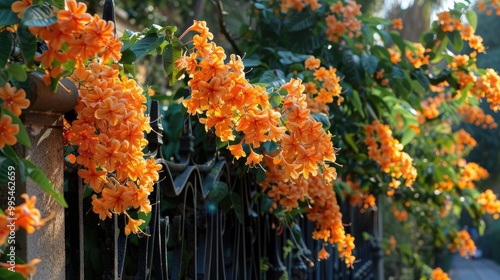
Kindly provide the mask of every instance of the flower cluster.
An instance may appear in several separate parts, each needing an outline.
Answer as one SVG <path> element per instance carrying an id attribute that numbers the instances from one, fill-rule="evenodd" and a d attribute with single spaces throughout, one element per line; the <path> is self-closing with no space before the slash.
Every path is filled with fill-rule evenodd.
<path id="1" fill-rule="evenodd" d="M 406 49 L 405 55 L 408 60 L 414 67 L 415 68 L 419 68 L 423 66 L 424 65 L 428 65 L 429 63 L 430 55 L 425 53 L 427 52 L 427 51 L 422 44 L 418 43 L 413 43 L 413 48 L 410 48 Z"/>
<path id="2" fill-rule="evenodd" d="M 159 179 L 158 170 L 162 168 L 152 157 L 146 159 L 143 150 L 147 143 L 144 136 L 144 132 L 150 132 L 149 118 L 145 116 L 146 110 L 145 104 L 146 100 L 141 87 L 135 81 L 124 76 L 120 76 L 117 65 L 103 65 L 93 61 L 85 68 L 78 67 L 71 77 L 79 89 L 80 99 L 75 109 L 77 113 L 77 119 L 72 122 L 68 139 L 71 144 L 78 146 L 77 162 L 83 166 L 78 173 L 85 183 L 90 185 L 97 195 L 93 195 L 93 210 L 103 220 L 107 217 L 111 217 L 111 212 L 119 214 L 123 213 L 129 217 L 129 224 L 126 229 L 126 233 L 137 232 L 136 224 L 140 224 L 141 220 L 135 221 L 125 212 L 131 207 L 136 208 L 140 212 L 150 213 L 151 208 L 148 196 L 153 189 L 153 183 Z"/>
<path id="3" fill-rule="evenodd" d="M 314 11 L 318 9 L 323 5 L 319 4 L 317 0 L 282 0 L 280 5 L 280 9 L 282 13 L 286 13 L 291 10 L 300 11 L 298 12 L 302 11 L 308 4 L 310 7 L 310 9 Z"/>
<path id="4" fill-rule="evenodd" d="M 306 97 L 303 93 L 305 88 L 300 79 L 293 80 L 279 88 L 278 92 L 286 91 L 287 95 L 283 98 L 281 113 L 271 107 L 265 88 L 251 85 L 245 78 L 244 67 L 240 58 L 232 54 L 228 63 L 224 61 L 226 57 L 224 50 L 212 42 L 208 42 L 213 36 L 209 31 L 204 22 L 196 22 L 185 32 L 194 31 L 199 33 L 193 37 L 193 47 L 190 55 L 186 54 L 175 62 L 176 66 L 180 69 L 185 69 L 190 77 L 188 84 L 192 90 L 190 98 L 182 101 L 190 114 L 205 114 L 200 119 L 207 131 L 215 127 L 215 133 L 223 142 L 236 141 L 236 132 L 243 135 L 238 143 L 229 145 L 229 149 L 235 158 L 246 157 L 245 146 L 249 147 L 250 153 L 247 158 L 246 164 L 252 166 L 260 164 L 264 155 L 256 150 L 263 142 L 271 141 L 279 143 L 281 153 L 275 156 L 275 164 L 282 163 L 287 171 L 282 180 L 287 181 L 291 178 L 296 179 L 301 175 L 306 179 L 311 175 L 316 175 L 321 165 L 326 180 L 330 181 L 335 178 L 335 168 L 326 166 L 326 161 L 335 162 L 335 151 L 330 140 L 331 135 L 323 130 L 322 124 L 314 119 L 307 108 Z"/>
<path id="5" fill-rule="evenodd" d="M 459 252 L 460 256 L 465 257 L 471 257 L 475 255 L 476 248 L 475 244 L 467 230 L 460 230 L 457 235 L 452 234 L 452 243 L 448 244 L 448 248 L 452 253 Z"/>
<path id="6" fill-rule="evenodd" d="M 366 125 L 365 129 L 367 136 L 364 141 L 368 148 L 368 156 L 377 162 L 381 166 L 381 170 L 386 173 L 391 175 L 393 181 L 388 185 L 393 188 L 398 188 L 401 183 L 398 179 L 402 177 L 405 181 L 405 186 L 411 187 L 417 176 L 417 170 L 412 164 L 413 159 L 408 154 L 403 151 L 403 145 L 396 139 L 392 138 L 392 132 L 388 125 L 384 125 L 377 121 L 373 121 L 371 125 Z"/>
<path id="7" fill-rule="evenodd" d="M 494 219 L 498 219 L 500 217 L 499 212 L 500 214 L 500 200 L 497 199 L 497 196 L 492 190 L 488 189 L 486 191 L 480 194 L 477 200 L 478 202 L 481 206 L 481 211 L 485 212 L 492 215 Z"/>
<path id="8" fill-rule="evenodd" d="M 329 8 L 329 12 L 325 19 L 327 27 L 326 34 L 329 40 L 333 42 L 338 42 L 340 37 L 346 34 L 352 38 L 361 36 L 361 21 L 357 17 L 361 15 L 361 5 L 358 4 L 353 0 L 346 3 L 343 1 L 337 1 L 336 3 L 332 3 Z M 291 11 L 302 11 L 305 7 L 309 5 L 311 10 L 316 11 L 323 6 L 316 0 L 282 0 L 280 4 L 280 9 L 282 13 L 287 13 Z M 402 22 L 394 21 L 394 28 L 402 29 Z"/>
<path id="9" fill-rule="evenodd" d="M 193 44 L 190 54 L 186 54 L 175 62 L 177 67 L 186 71 L 190 78 L 188 84 L 192 90 L 190 98 L 183 101 L 189 114 L 201 114 L 200 120 L 207 130 L 215 127 L 215 134 L 224 142 L 237 142 L 227 147 L 235 158 L 247 157 L 246 147 L 250 151 L 245 164 L 252 166 L 263 165 L 267 168 L 266 179 L 261 185 L 274 200 L 273 210 L 279 205 L 286 210 L 297 208 L 300 202 L 308 198 L 313 206 L 307 216 L 316 223 L 322 234 L 320 239 L 336 244 L 343 253 L 341 257 L 351 264 L 354 259 L 351 246 L 342 226 L 340 210 L 330 183 L 336 178 L 336 170 L 326 162 L 336 162 L 335 150 L 331 141 L 332 136 L 323 129 L 322 123 L 313 118 L 306 102 L 305 87 L 300 79 L 293 79 L 276 90 L 282 96 L 277 108 L 272 108 L 268 95 L 264 88 L 251 85 L 245 78 L 244 67 L 240 57 L 231 54 L 229 62 L 225 63 L 226 56 L 222 48 L 210 41 L 213 36 L 204 23 L 196 21 L 186 32 L 193 31 L 199 33 L 193 37 Z M 319 68 L 320 63 L 312 58 L 306 63 L 310 69 L 316 69 L 315 74 L 316 81 L 321 82 L 323 93 L 317 95 L 318 102 L 324 103 L 333 101 L 333 97 L 339 95 L 341 90 L 334 69 Z M 278 143 L 278 149 L 274 152 L 261 150 L 261 144 L 269 141 Z M 312 185 L 311 180 L 317 182 Z"/>
<path id="10" fill-rule="evenodd" d="M 338 42 L 340 37 L 346 34 L 351 38 L 360 36 L 361 32 L 361 21 L 356 17 L 361 15 L 361 5 L 357 4 L 354 0 L 352 0 L 345 4 L 344 1 L 339 1 L 335 3 L 331 4 L 330 9 L 331 13 L 326 18 L 326 23 L 327 27 L 326 32 L 328 39 L 333 42 Z"/>
<path id="11" fill-rule="evenodd" d="M 388 248 L 384 251 L 385 255 L 390 255 L 392 251 L 394 251 L 395 250 L 397 245 L 397 241 L 394 235 L 390 235 L 388 240 L 387 242 Z"/>
<path id="12" fill-rule="evenodd" d="M 39 210 L 35 207 L 36 201 L 36 196 L 29 197 L 26 193 L 21 195 L 25 202 L 17 206 L 6 209 L 4 214 L 0 214 L 0 246 L 7 242 L 11 229 L 8 225 L 9 223 L 8 219 L 15 219 L 15 228 L 16 232 L 19 228 L 23 228 L 27 233 L 32 234 L 41 227 L 48 221 L 54 217 L 54 213 L 43 219 Z M 36 274 L 36 265 L 42 261 L 36 257 L 26 264 L 16 264 L 14 269 L 21 274 L 27 279 Z M 0 266 L 7 268 L 11 268 L 11 264 L 0 262 Z"/>
<path id="13" fill-rule="evenodd" d="M 443 271 L 440 267 L 436 267 L 431 273 L 431 280 L 450 280 L 450 279 L 447 273 Z"/>
<path id="14" fill-rule="evenodd" d="M 343 102 L 344 98 L 340 95 L 342 90 L 340 86 L 340 79 L 336 74 L 336 69 L 330 66 L 327 70 L 325 67 L 320 67 L 320 60 L 311 55 L 304 63 L 305 69 L 313 71 L 314 82 L 310 82 L 304 83 L 305 88 L 304 92 L 308 98 L 306 100 L 308 103 L 308 108 L 314 113 L 323 112 L 328 114 L 328 106 L 325 104 L 332 103 L 336 98 L 337 102 L 337 106 Z"/>
<path id="15" fill-rule="evenodd" d="M 284 134 L 285 128 L 281 125 L 280 114 L 271 108 L 265 88 L 253 86 L 245 79 L 244 66 L 240 57 L 231 54 L 229 63 L 225 63 L 226 55 L 223 48 L 218 46 L 214 42 L 209 42 L 213 37 L 206 26 L 206 22 L 196 22 L 185 32 L 194 31 L 199 33 L 193 37 L 193 47 L 190 55 L 186 54 L 175 62 L 176 66 L 180 69 L 185 69 L 190 77 L 188 84 L 191 89 L 191 97 L 182 102 L 190 114 L 204 114 L 200 121 L 205 124 L 206 130 L 215 128 L 215 134 L 224 142 L 236 140 L 235 131 L 243 133 L 244 137 L 238 143 L 229 146 L 231 153 L 237 158 L 246 156 L 243 146 L 245 142 L 250 148 L 250 153 L 246 163 L 253 166 L 259 164 L 262 160 L 263 155 L 256 152 L 254 148 L 259 148 L 262 143 L 269 141 L 279 141 Z"/>
<path id="16" fill-rule="evenodd" d="M 26 94 L 24 89 L 18 89 L 12 86 L 8 82 L 2 87 L 0 87 L 0 98 L 3 102 L 3 108 L 13 113 L 15 115 L 20 117 L 22 110 L 28 108 L 30 104 L 30 100 L 26 99 Z M 17 140 L 15 136 L 19 133 L 19 124 L 12 124 L 12 117 L 6 114 L 2 114 L 0 118 L 0 150 L 6 145 L 13 145 L 17 143 Z"/>
<path id="17" fill-rule="evenodd" d="M 367 190 L 362 190 L 359 183 L 348 178 L 344 181 L 351 189 L 349 193 L 343 193 L 348 196 L 349 205 L 359 207 L 361 213 L 364 213 L 366 209 L 372 208 L 376 206 L 376 199 L 374 195 L 369 193 Z"/>
<path id="18" fill-rule="evenodd" d="M 400 210 L 394 207 L 391 209 L 393 213 L 393 214 L 398 221 L 403 222 L 407 220 L 408 218 L 408 212 L 405 210 Z"/>
<path id="19" fill-rule="evenodd" d="M 260 184 L 263 188 L 273 200 L 273 209 L 277 208 L 278 204 L 288 210 L 299 207 L 299 203 L 307 201 L 309 208 L 307 214 L 308 219 L 316 223 L 316 228 L 313 234 L 313 239 L 322 240 L 331 244 L 336 244 L 339 251 L 339 257 L 343 258 L 348 266 L 352 266 L 355 258 L 351 255 L 354 248 L 353 238 L 348 234 L 346 234 L 342 221 L 342 214 L 340 211 L 340 207 L 337 202 L 336 194 L 333 190 L 331 183 L 326 183 L 320 175 L 311 176 L 307 179 L 297 180 L 293 183 L 289 182 L 284 182 L 282 179 L 288 171 L 281 165 L 276 165 L 270 157 L 265 157 L 266 169 L 266 179 Z M 324 247 L 317 256 L 321 259 L 325 259 L 328 255 Z"/>
<path id="20" fill-rule="evenodd" d="M 483 44 L 483 40 L 481 36 L 475 35 L 474 29 L 469 25 L 463 25 L 460 18 L 455 18 L 450 11 L 444 11 L 437 14 L 438 19 L 437 22 L 440 28 L 444 32 L 452 32 L 456 30 L 460 32 L 461 39 L 469 42 L 469 46 L 474 50 L 471 54 L 472 57 L 475 57 L 479 53 L 485 53 L 485 48 Z"/>
<path id="21" fill-rule="evenodd" d="M 480 0 L 476 3 L 478 11 L 482 12 L 486 12 L 487 17 L 488 16 L 492 15 L 494 8 L 496 16 L 497 15 L 500 15 L 500 3 L 496 1 L 488 1 L 491 6 L 489 8 L 488 6 L 484 0 Z"/>
<path id="22" fill-rule="evenodd" d="M 498 127 L 497 123 L 496 123 L 494 117 L 489 114 L 485 114 L 482 108 L 478 107 L 473 107 L 469 105 L 464 105 L 457 109 L 457 112 L 463 121 L 473 124 L 477 126 L 481 126 L 484 129 L 488 128 L 490 129 L 494 129 Z"/>
<path id="23" fill-rule="evenodd" d="M 48 86 L 53 80 L 57 80 L 63 76 L 65 71 L 63 64 L 69 61 L 74 61 L 80 67 L 90 58 L 99 56 L 102 63 L 106 63 L 111 58 L 115 61 L 119 60 L 121 56 L 120 51 L 122 44 L 118 37 L 115 37 L 114 30 L 114 23 L 102 19 L 97 15 L 92 16 L 85 12 L 87 8 L 85 4 L 74 0 L 66 0 L 66 9 L 55 11 L 58 21 L 52 25 L 45 27 L 30 26 L 29 29 L 32 34 L 36 35 L 47 43 L 48 49 L 35 59 L 41 62 L 47 72 L 43 79 Z M 22 0 L 14 2 L 12 6 L 13 11 L 22 14 L 25 9 L 31 5 L 31 1 Z"/>
<path id="24" fill-rule="evenodd" d="M 486 98 L 486 101 L 490 104 L 490 108 L 497 113 L 500 109 L 500 77 L 494 69 L 488 68 L 485 74 L 478 77 L 476 82 L 471 90 L 477 97 Z"/>
<path id="25" fill-rule="evenodd" d="M 442 103 L 446 101 L 446 95 L 442 92 L 437 95 L 433 97 L 429 97 L 420 103 L 422 109 L 421 113 L 419 110 L 419 123 L 422 124 L 427 120 L 431 120 L 439 116 L 441 112 L 439 108 Z"/>
<path id="26" fill-rule="evenodd" d="M 93 189 L 99 196 L 93 195 L 93 210 L 103 219 L 111 216 L 111 212 L 119 214 L 124 212 L 129 218 L 129 224 L 126 229 L 126 233 L 137 232 L 140 221 L 132 220 L 125 211 L 132 207 L 148 213 L 151 208 L 147 197 L 152 190 L 153 183 L 157 180 L 160 167 L 153 158 L 145 159 L 142 151 L 147 144 L 143 133 L 150 131 L 149 120 L 146 116 L 146 99 L 141 88 L 136 82 L 120 75 L 117 64 L 107 65 L 112 61 L 117 62 L 121 57 L 121 41 L 114 35 L 114 24 L 87 13 L 85 4 L 71 0 L 67 0 L 65 10 L 56 11 L 57 22 L 47 27 L 30 27 L 31 32 L 47 43 L 48 49 L 36 58 L 47 72 L 43 80 L 48 84 L 64 76 L 64 63 L 71 61 L 77 62 L 71 68 L 71 77 L 79 89 L 80 98 L 76 107 L 77 117 L 66 134 L 69 143 L 78 146 L 78 154 L 76 161 L 83 167 L 78 173 Z M 22 13 L 31 3 L 18 1 L 11 7 L 17 12 Z"/>

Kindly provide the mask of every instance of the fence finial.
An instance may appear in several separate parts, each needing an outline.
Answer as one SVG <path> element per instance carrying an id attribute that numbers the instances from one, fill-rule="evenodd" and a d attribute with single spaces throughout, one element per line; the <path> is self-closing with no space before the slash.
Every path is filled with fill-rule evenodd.
<path id="1" fill-rule="evenodd" d="M 116 22 L 114 5 L 114 1 L 112 0 L 105 0 L 104 3 L 103 10 L 103 14 L 102 18 L 107 21 L 112 21 L 114 24 L 114 33 L 116 36 Z"/>

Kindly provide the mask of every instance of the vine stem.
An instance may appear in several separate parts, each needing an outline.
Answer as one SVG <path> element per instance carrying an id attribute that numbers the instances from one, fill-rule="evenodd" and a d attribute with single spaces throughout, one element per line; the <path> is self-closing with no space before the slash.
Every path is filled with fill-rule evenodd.
<path id="1" fill-rule="evenodd" d="M 226 38 L 236 53 L 238 55 L 242 58 L 243 54 L 239 47 L 226 28 L 226 26 L 224 20 L 224 12 L 223 8 L 222 3 L 220 0 L 212 0 L 212 3 L 216 6 L 220 31 Z"/>

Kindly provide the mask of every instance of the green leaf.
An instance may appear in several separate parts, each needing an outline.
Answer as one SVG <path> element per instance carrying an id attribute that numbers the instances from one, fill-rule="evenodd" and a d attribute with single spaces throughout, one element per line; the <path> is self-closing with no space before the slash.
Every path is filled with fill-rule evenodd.
<path id="1" fill-rule="evenodd" d="M 450 40 L 451 45 L 456 52 L 461 52 L 461 51 L 463 47 L 463 41 L 462 39 L 459 31 L 455 30 L 455 31 L 447 33 Z"/>
<path id="2" fill-rule="evenodd" d="M 210 188 L 207 196 L 208 200 L 218 203 L 223 200 L 223 199 L 229 195 L 229 187 L 223 182 L 217 181 L 215 182 L 214 182 Z"/>
<path id="3" fill-rule="evenodd" d="M 478 230 L 479 236 L 483 236 L 484 234 L 484 233 L 486 226 L 485 221 L 482 219 L 479 220 Z"/>
<path id="4" fill-rule="evenodd" d="M 259 81 L 261 83 L 266 83 L 269 87 L 273 87 L 278 88 L 285 84 L 286 83 L 285 78 L 284 72 L 278 69 L 274 69 L 276 70 L 268 70 L 263 73 Z"/>
<path id="5" fill-rule="evenodd" d="M 59 9 L 64 9 L 65 7 L 65 1 L 63 0 L 50 0 L 49 3 Z"/>
<path id="6" fill-rule="evenodd" d="M 298 21 L 291 22 L 286 25 L 291 27 L 287 29 L 287 31 L 292 32 L 303 30 L 304 30 L 311 27 L 316 24 L 317 20 L 317 18 L 315 14 L 311 14 L 311 15 L 306 17 L 300 16 Z"/>
<path id="7" fill-rule="evenodd" d="M 356 112 L 357 110 L 364 119 L 365 115 L 365 114 L 363 105 L 359 96 L 359 93 L 356 91 L 350 91 L 351 94 L 349 96 L 356 110 Z"/>
<path id="8" fill-rule="evenodd" d="M 27 147 L 30 147 L 31 145 L 29 138 L 23 123 L 22 122 L 19 117 L 17 117 L 14 113 L 9 110 L 3 109 L 2 112 L 8 115 L 12 118 L 12 123 L 14 124 L 18 124 L 19 126 L 19 131 L 16 137 L 18 141 L 18 142 Z"/>
<path id="9" fill-rule="evenodd" d="M 417 79 L 420 84 L 426 91 L 429 90 L 430 86 L 429 76 L 425 74 L 424 70 L 421 68 L 419 68 L 411 73 L 411 75 Z"/>
<path id="10" fill-rule="evenodd" d="M 141 219 L 145 222 L 138 227 L 142 230 L 144 230 L 149 223 L 150 223 L 152 215 L 152 212 L 146 213 L 142 212 L 138 212 L 137 215 L 138 219 Z"/>
<path id="11" fill-rule="evenodd" d="M 471 27 L 475 30 L 476 30 L 478 21 L 477 13 L 473 10 L 468 10 L 466 14 L 466 17 Z"/>
<path id="12" fill-rule="evenodd" d="M 266 150 L 268 154 L 271 154 L 277 150 L 279 146 L 276 142 L 272 141 L 267 141 L 263 143 L 262 142 L 262 147 Z"/>
<path id="13" fill-rule="evenodd" d="M 16 16 L 18 15 L 12 11 L 11 8 L 12 4 L 17 0 L 0 0 L 0 26 L 5 26 L 12 25 L 18 23 L 19 23 L 20 19 Z"/>
<path id="14" fill-rule="evenodd" d="M 178 69 L 175 65 L 175 61 L 179 59 L 182 55 L 182 50 L 183 44 L 176 39 L 175 38 L 172 42 L 165 47 L 162 53 L 163 65 L 168 77 L 169 85 L 173 85 L 182 74 L 184 69 Z"/>
<path id="15" fill-rule="evenodd" d="M 390 61 L 391 59 L 391 58 L 390 54 L 386 48 L 379 46 L 373 46 L 371 49 L 371 53 L 377 57 L 380 59 L 378 60 L 383 60 Z"/>
<path id="16" fill-rule="evenodd" d="M 368 232 L 364 231 L 365 232 L 362 232 L 363 239 L 364 241 L 368 241 L 371 240 L 372 237 L 371 236 Z"/>
<path id="17" fill-rule="evenodd" d="M 10 79 L 10 75 L 7 70 L 8 69 L 0 69 L 0 87 L 3 87 Z"/>
<path id="18" fill-rule="evenodd" d="M 32 162 L 26 159 L 21 159 L 27 167 L 27 175 L 47 193 L 53 197 L 56 201 L 64 207 L 67 208 L 68 206 L 64 198 L 63 194 L 54 189 L 53 185 L 43 172 Z"/>
<path id="19" fill-rule="evenodd" d="M 358 66 L 360 65 L 360 58 L 349 49 L 348 49 L 342 52 L 342 62 L 343 64 L 342 71 L 345 75 L 345 78 L 347 82 L 351 83 L 352 86 L 355 87 L 361 84 L 362 80 L 362 78 L 358 70 Z"/>
<path id="20" fill-rule="evenodd" d="M 12 33 L 5 30 L 3 30 L 0 34 L 0 42 L 2 42 L 0 45 L 0 68 L 3 68 L 6 64 L 9 58 L 12 51 L 13 42 Z"/>
<path id="21" fill-rule="evenodd" d="M 8 173 L 9 169 L 7 169 L 11 166 L 16 167 L 15 164 L 15 162 L 9 158 L 1 156 L 0 157 L 0 184 L 3 186 L 7 186 L 7 184 L 6 184 L 9 180 L 8 175 L 10 174 Z"/>
<path id="22" fill-rule="evenodd" d="M 7 145 L 5 145 L 3 149 L 0 150 L 5 156 L 14 162 L 17 162 L 19 159 L 18 155 L 16 153 L 12 147 Z"/>
<path id="23" fill-rule="evenodd" d="M 177 27 L 175 26 L 167 26 L 163 27 L 158 31 L 164 33 L 169 36 L 173 35 L 177 31 Z"/>
<path id="24" fill-rule="evenodd" d="M 410 129 L 406 129 L 404 133 L 402 138 L 401 139 L 401 143 L 404 147 L 405 146 L 416 136 L 416 133 L 414 129 L 408 128 Z"/>
<path id="25" fill-rule="evenodd" d="M 231 201 L 232 201 L 235 213 L 238 220 L 242 225 L 243 222 L 243 214 L 242 201 L 241 196 L 236 193 L 231 193 L 230 195 Z"/>
<path id="26" fill-rule="evenodd" d="M 9 74 L 14 78 L 19 81 L 26 81 L 27 77 L 27 74 L 22 65 L 17 63 L 13 63 L 9 65 L 8 70 Z"/>
<path id="27" fill-rule="evenodd" d="M 127 64 L 131 64 L 136 61 L 145 56 L 149 53 L 153 51 L 163 43 L 165 37 L 159 37 L 157 33 L 153 33 L 147 35 L 139 40 L 129 49 L 131 51 L 123 52 L 122 57 L 119 63 Z"/>
<path id="28" fill-rule="evenodd" d="M 0 279 L 7 280 L 24 280 L 26 279 L 23 275 L 16 271 L 11 271 L 6 268 L 2 268 L 4 267 L 0 268 Z"/>
<path id="29" fill-rule="evenodd" d="M 22 16 L 21 23 L 26 26 L 34 26 L 43 27 L 52 25 L 57 22 L 57 17 L 52 15 L 52 8 L 47 5 L 39 5 L 35 4 L 27 7 Z"/>
<path id="30" fill-rule="evenodd" d="M 378 59 L 375 57 L 374 56 L 363 53 L 361 63 L 365 72 L 370 75 L 373 75 L 377 69 L 378 63 Z"/>
<path id="31" fill-rule="evenodd" d="M 28 30 L 28 26 L 22 24 L 17 28 L 17 33 L 20 45 L 20 48 L 23 55 L 24 60 L 28 67 L 34 64 L 34 58 L 36 53 L 37 47 L 37 40 L 35 36 Z"/>
<path id="32" fill-rule="evenodd" d="M 317 121 L 322 123 L 322 125 L 323 129 L 328 130 L 331 125 L 330 121 L 327 115 L 323 113 L 316 113 L 310 115 Z"/>
<path id="33" fill-rule="evenodd" d="M 404 41 L 398 31 L 392 31 L 391 30 L 390 35 L 393 41 L 398 47 L 401 53 L 405 54 L 406 45 Z"/>
<path id="34" fill-rule="evenodd" d="M 359 153 L 359 149 L 356 145 L 352 137 L 352 134 L 348 133 L 346 133 L 345 135 L 344 133 L 344 138 L 343 138 L 348 145 L 353 149 L 355 153 Z"/>
<path id="35" fill-rule="evenodd" d="M 272 205 L 274 201 L 265 193 L 261 196 L 260 207 L 260 211 L 263 213 L 267 213 L 272 206 Z"/>
<path id="36" fill-rule="evenodd" d="M 27 169 L 24 163 L 20 158 L 17 163 L 18 163 L 17 174 L 19 177 L 20 182 L 24 183 L 26 181 L 27 173 Z"/>

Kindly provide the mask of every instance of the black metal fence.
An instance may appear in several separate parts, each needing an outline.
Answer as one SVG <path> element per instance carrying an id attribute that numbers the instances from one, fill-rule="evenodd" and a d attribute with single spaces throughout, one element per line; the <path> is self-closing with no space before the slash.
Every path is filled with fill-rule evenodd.
<path id="1" fill-rule="evenodd" d="M 163 159 L 159 151 L 162 144 L 160 112 L 157 102 L 152 102 L 150 120 L 154 132 L 148 136 L 149 148 L 163 168 L 159 180 L 150 196 L 152 207 L 151 220 L 134 246 L 130 248 L 130 240 L 124 233 L 125 217 L 115 215 L 103 228 L 105 248 L 104 252 L 103 279 L 279 279 L 286 274 L 291 279 L 376 279 L 376 270 L 381 250 L 377 243 L 363 238 L 363 231 L 374 236 L 376 231 L 376 211 L 360 212 L 358 208 L 342 203 L 342 211 L 346 230 L 356 238 L 354 254 L 358 260 L 352 269 L 348 269 L 342 261 L 337 258 L 335 250 L 330 252 L 331 256 L 327 261 L 317 261 L 317 254 L 321 247 L 321 243 L 311 239 L 314 224 L 309 223 L 305 217 L 298 220 L 299 232 L 289 228 L 282 228 L 272 215 L 261 213 L 260 207 L 251 197 L 259 190 L 251 176 L 237 176 L 230 163 L 224 157 L 216 157 L 201 165 L 193 163 L 194 141 L 190 119 L 186 116 L 180 143 L 181 161 L 174 163 Z M 85 244 L 83 235 L 85 222 L 91 215 L 81 202 L 84 194 L 77 178 L 73 176 L 69 183 L 69 189 L 65 194 L 70 206 L 67 212 L 66 227 L 66 240 L 69 250 L 68 254 L 67 279 L 91 279 L 86 274 L 84 253 L 93 244 Z M 240 199 L 241 208 L 227 213 L 207 198 L 208 190 L 217 182 L 224 182 Z M 136 268 L 133 275 L 125 273 L 127 250 L 133 253 Z M 170 200 L 177 202 L 167 210 L 162 206 Z M 241 213 L 239 220 L 235 213 Z"/>

